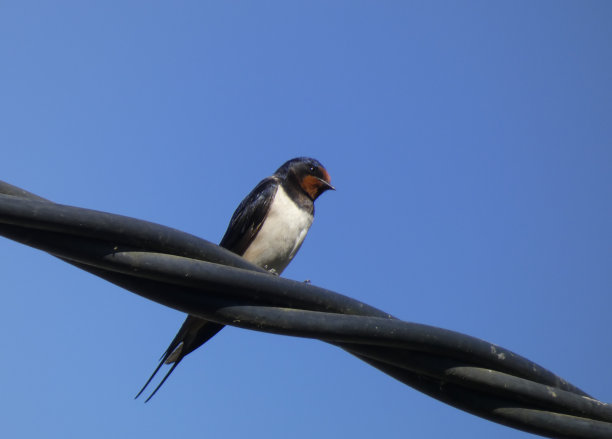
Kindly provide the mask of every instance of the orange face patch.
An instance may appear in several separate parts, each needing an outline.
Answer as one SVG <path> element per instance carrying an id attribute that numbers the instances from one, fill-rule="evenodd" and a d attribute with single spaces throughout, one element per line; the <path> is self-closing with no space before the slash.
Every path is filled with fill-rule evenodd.
<path id="1" fill-rule="evenodd" d="M 323 178 L 326 182 L 331 183 L 331 178 L 326 169 L 322 168 L 320 168 L 321 171 L 323 175 Z"/>
<path id="2" fill-rule="evenodd" d="M 319 179 L 310 175 L 308 175 L 301 180 L 300 184 L 304 191 L 309 195 L 312 200 L 316 199 L 319 194 L 319 188 L 323 185 Z"/>

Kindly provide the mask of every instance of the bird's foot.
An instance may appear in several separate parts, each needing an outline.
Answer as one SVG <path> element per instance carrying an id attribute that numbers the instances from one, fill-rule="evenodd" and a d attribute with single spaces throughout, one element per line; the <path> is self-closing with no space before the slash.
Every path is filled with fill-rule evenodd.
<path id="1" fill-rule="evenodd" d="M 279 276 L 279 273 L 274 268 L 268 269 L 267 266 L 264 266 L 264 268 L 268 270 L 268 272 L 274 275 Z"/>

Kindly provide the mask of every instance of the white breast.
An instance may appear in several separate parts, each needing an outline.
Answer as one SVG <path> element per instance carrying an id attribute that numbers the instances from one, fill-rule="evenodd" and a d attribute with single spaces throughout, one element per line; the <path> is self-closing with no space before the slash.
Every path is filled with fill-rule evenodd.
<path id="1" fill-rule="evenodd" d="M 243 255 L 246 259 L 255 264 L 280 274 L 293 258 L 299 249 L 313 221 L 313 215 L 299 208 L 287 195 L 283 188 L 279 186 L 275 197 L 262 227 L 254 240 Z"/>

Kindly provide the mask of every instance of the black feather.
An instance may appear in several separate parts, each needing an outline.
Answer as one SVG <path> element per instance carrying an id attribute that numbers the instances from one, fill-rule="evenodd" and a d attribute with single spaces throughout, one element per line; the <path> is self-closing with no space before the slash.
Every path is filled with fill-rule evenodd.
<path id="1" fill-rule="evenodd" d="M 261 181 L 247 196 L 240 204 L 232 216 L 227 230 L 219 245 L 241 256 L 255 238 L 267 215 L 272 201 L 280 183 L 276 176 L 272 176 Z M 184 357 L 205 343 L 222 329 L 222 325 L 189 315 L 162 356 L 158 365 L 135 398 L 139 397 L 147 387 L 164 364 L 174 363 L 168 372 L 145 402 L 149 401 Z M 176 354 L 172 357 L 177 349 L 181 349 Z"/>
<path id="2" fill-rule="evenodd" d="M 301 179 L 307 175 L 323 178 L 329 177 L 322 165 L 315 159 L 304 157 L 299 157 L 288 161 L 278 168 L 274 175 L 263 180 L 244 198 L 232 216 L 228 228 L 219 245 L 241 256 L 243 255 L 256 237 L 266 218 L 279 186 L 282 185 L 286 192 L 300 208 L 314 214 L 314 199 L 309 196 L 300 185 Z M 193 316 L 189 315 L 162 356 L 158 365 L 136 397 L 140 396 L 164 364 L 173 364 L 170 369 L 146 401 L 150 400 L 163 384 L 184 357 L 205 343 L 221 330 L 224 326 Z"/>
<path id="3" fill-rule="evenodd" d="M 261 227 L 266 217 L 277 190 L 280 183 L 277 177 L 273 176 L 261 181 L 247 196 L 240 204 L 234 213 L 230 221 L 228 228 L 219 245 L 239 255 L 243 255 L 246 250 L 255 238 Z"/>

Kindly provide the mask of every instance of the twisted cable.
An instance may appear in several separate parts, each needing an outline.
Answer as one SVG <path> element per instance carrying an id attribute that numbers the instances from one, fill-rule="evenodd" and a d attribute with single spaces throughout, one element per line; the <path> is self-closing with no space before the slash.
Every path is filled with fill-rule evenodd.
<path id="1" fill-rule="evenodd" d="M 437 327 L 402 321 L 376 308 L 324 288 L 271 275 L 240 257 L 201 238 L 160 225 L 119 215 L 57 204 L 9 184 L 0 181 L 0 235 L 46 252 L 125 289 L 159 303 L 221 324 L 291 336 L 314 338 L 335 345 L 398 380 L 436 399 L 473 414 L 507 426 L 548 437 L 571 438 L 612 438 L 612 407 L 591 397 L 575 386 L 540 366 L 504 348 L 473 337 Z"/>

